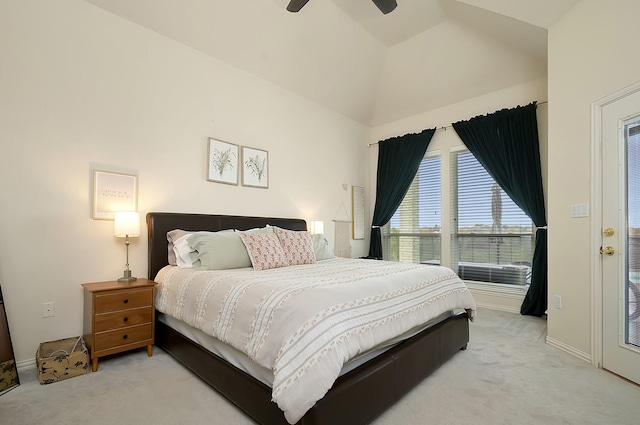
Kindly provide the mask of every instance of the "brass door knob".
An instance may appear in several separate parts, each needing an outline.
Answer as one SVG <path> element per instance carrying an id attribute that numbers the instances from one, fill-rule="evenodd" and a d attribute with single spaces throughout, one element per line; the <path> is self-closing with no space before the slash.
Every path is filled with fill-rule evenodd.
<path id="1" fill-rule="evenodd" d="M 600 249 L 600 253 L 603 254 L 610 256 L 612 256 L 615 254 L 616 250 L 616 249 L 610 246 L 605 247 L 601 247 Z"/>
<path id="2" fill-rule="evenodd" d="M 603 230 L 603 235 L 607 237 L 610 237 L 614 235 L 614 229 L 612 228 L 607 228 Z"/>

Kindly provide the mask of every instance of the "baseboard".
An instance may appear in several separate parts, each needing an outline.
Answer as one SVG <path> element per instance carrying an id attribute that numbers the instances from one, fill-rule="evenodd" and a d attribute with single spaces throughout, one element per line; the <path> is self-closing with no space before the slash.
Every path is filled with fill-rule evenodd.
<path id="1" fill-rule="evenodd" d="M 511 313 L 520 314 L 520 309 L 515 307 L 502 305 L 487 303 L 477 302 L 476 305 L 479 308 L 484 308 L 492 310 L 501 311 Z"/>
<path id="2" fill-rule="evenodd" d="M 22 361 L 16 363 L 17 369 L 19 373 L 22 372 L 27 371 L 27 370 L 36 368 L 36 362 L 35 358 L 31 358 L 33 359 L 29 359 Z"/>
<path id="3" fill-rule="evenodd" d="M 591 355 L 576 349 L 575 348 L 554 339 L 547 336 L 546 339 L 546 343 L 561 350 L 581 359 L 590 364 L 592 363 Z"/>

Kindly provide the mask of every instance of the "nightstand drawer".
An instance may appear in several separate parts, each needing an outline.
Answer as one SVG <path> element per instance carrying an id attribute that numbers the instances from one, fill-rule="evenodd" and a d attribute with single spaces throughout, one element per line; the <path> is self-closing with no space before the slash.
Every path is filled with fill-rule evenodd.
<path id="1" fill-rule="evenodd" d="M 108 294 L 96 294 L 95 299 L 95 313 L 102 313 L 140 307 L 153 306 L 153 288 L 146 288 L 139 290 L 129 290 L 116 292 L 112 292 Z"/>
<path id="2" fill-rule="evenodd" d="M 109 331 L 101 333 L 96 333 L 95 338 L 95 351 L 100 351 L 110 349 L 121 346 L 152 339 L 152 328 L 151 323 L 144 325 L 120 329 L 120 330 Z"/>
<path id="3" fill-rule="evenodd" d="M 94 328 L 95 332 L 100 332 L 108 330 L 121 328 L 150 323 L 152 319 L 152 310 L 150 306 L 135 309 L 125 310 L 109 313 L 96 314 Z"/>

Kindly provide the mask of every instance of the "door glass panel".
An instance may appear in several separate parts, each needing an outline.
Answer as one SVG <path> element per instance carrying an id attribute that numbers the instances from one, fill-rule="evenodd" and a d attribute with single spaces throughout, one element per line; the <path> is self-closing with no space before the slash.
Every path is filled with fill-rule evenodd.
<path id="1" fill-rule="evenodd" d="M 640 121 L 637 117 L 634 121 L 625 125 L 626 165 L 626 171 L 627 191 L 626 195 L 627 223 L 627 255 L 626 262 L 627 289 L 624 302 L 624 317 L 625 343 L 640 347 Z"/>

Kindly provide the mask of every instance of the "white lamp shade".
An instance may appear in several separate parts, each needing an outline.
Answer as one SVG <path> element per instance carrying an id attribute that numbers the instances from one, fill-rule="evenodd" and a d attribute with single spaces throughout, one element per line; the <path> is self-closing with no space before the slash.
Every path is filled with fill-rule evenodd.
<path id="1" fill-rule="evenodd" d="M 311 234 L 324 234 L 324 222 L 322 221 L 312 221 L 311 224 Z"/>
<path id="2" fill-rule="evenodd" d="M 140 218 L 138 212 L 115 212 L 114 229 L 114 235 L 117 237 L 126 237 L 124 236 L 135 237 L 140 236 Z"/>

